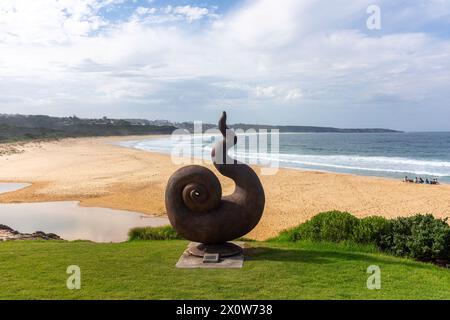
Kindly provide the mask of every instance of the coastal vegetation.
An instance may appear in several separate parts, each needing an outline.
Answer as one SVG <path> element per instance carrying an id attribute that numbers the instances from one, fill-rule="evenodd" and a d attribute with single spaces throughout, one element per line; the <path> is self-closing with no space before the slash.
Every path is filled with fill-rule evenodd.
<path id="1" fill-rule="evenodd" d="M 446 220 L 434 218 L 433 215 L 416 215 L 408 217 L 400 217 L 393 219 L 388 219 L 381 217 L 369 217 L 360 219 L 346 212 L 333 211 L 319 214 L 299 226 L 285 231 L 270 241 L 281 242 L 294 242 L 302 240 L 340 242 L 348 241 L 360 244 L 368 244 L 376 246 L 380 250 L 398 256 L 407 257 L 421 261 L 438 263 L 447 265 L 450 261 L 450 227 Z"/>
<path id="2" fill-rule="evenodd" d="M 136 135 L 159 134 L 171 134 L 176 128 L 170 125 L 161 125 L 137 122 L 134 120 L 121 120 L 111 119 L 104 117 L 100 119 L 82 119 L 75 116 L 67 117 L 53 117 L 42 115 L 0 115 L 0 142 L 9 142 L 40 139 L 51 139 L 81 137 L 104 136 L 119 136 Z"/>
<path id="3" fill-rule="evenodd" d="M 170 240 L 183 239 L 175 230 L 172 226 L 165 226 L 163 227 L 139 227 L 131 229 L 128 234 L 129 241 L 146 240 Z"/>
<path id="4" fill-rule="evenodd" d="M 72 137 L 109 136 L 144 135 L 153 134 L 170 134 L 177 129 L 184 129 L 194 132 L 194 126 L 193 122 L 172 122 L 165 120 L 125 119 L 112 119 L 105 117 L 97 119 L 84 119 L 76 116 L 64 117 L 55 117 L 44 115 L 18 115 L 0 114 L 0 142 L 7 142 L 40 139 L 51 139 Z M 257 130 L 262 129 L 277 129 L 281 132 L 318 132 L 351 133 L 374 133 L 395 132 L 397 131 L 386 129 L 344 129 L 323 127 L 301 126 L 281 126 L 246 124 L 237 124 L 230 127 L 244 130 L 253 129 Z M 205 130 L 218 127 L 215 124 L 208 124 L 206 123 L 201 126 Z"/>

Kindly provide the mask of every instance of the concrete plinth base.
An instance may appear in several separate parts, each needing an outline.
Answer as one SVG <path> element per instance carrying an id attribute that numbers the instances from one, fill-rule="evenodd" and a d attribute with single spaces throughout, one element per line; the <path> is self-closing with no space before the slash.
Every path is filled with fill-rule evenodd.
<path id="1" fill-rule="evenodd" d="M 191 255 L 203 258 L 205 254 L 218 254 L 222 258 L 229 257 L 237 255 L 242 254 L 243 250 L 239 245 L 229 242 L 221 244 L 215 245 L 208 245 L 194 242 L 189 244 L 188 251 Z"/>
<path id="2" fill-rule="evenodd" d="M 190 251 L 194 248 L 198 247 L 199 243 L 191 243 L 182 255 L 176 265 L 177 268 L 185 268 L 189 269 L 198 268 L 207 268 L 211 269 L 218 268 L 231 268 L 231 269 L 243 267 L 244 257 L 242 249 L 243 243 L 234 243 L 233 245 L 239 248 L 241 250 L 237 250 L 238 254 L 231 256 L 225 257 L 219 255 L 219 261 L 211 263 L 212 262 L 204 262 L 203 257 L 197 255 L 193 255 Z"/>

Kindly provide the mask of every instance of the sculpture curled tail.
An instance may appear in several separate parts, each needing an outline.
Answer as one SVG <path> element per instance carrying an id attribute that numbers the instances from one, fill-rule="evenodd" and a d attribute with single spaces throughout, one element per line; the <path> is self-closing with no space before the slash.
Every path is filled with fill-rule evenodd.
<path id="1" fill-rule="evenodd" d="M 206 244 L 220 244 L 244 236 L 256 226 L 261 218 L 265 203 L 265 197 L 262 185 L 258 177 L 251 167 L 228 156 L 227 151 L 237 143 L 237 138 L 233 131 L 228 129 L 226 122 L 226 114 L 224 111 L 219 123 L 219 127 L 224 139 L 215 144 L 211 154 L 214 165 L 221 174 L 233 180 L 235 184 L 235 191 L 230 195 L 222 197 L 222 189 L 219 180 L 211 170 L 201 166 L 189 166 L 181 168 L 171 176 L 166 187 L 165 202 L 168 216 L 172 225 L 180 235 L 189 240 Z"/>

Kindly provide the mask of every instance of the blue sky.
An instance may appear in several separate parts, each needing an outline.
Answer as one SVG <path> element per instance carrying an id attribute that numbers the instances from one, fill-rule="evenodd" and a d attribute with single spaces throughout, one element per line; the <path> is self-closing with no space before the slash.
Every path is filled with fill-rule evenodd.
<path id="1" fill-rule="evenodd" d="M 386 127 L 405 130 L 450 130 L 450 0 L 334 0 L 234 0 L 230 1 L 146 0 L 1 0 L 0 5 L 0 113 L 48 114 L 61 116 L 75 114 L 82 117 L 123 117 L 216 122 L 222 108 L 228 110 L 231 122 L 311 125 L 345 127 Z M 372 30 L 367 27 L 367 8 L 375 4 L 380 10 L 380 30 Z"/>
<path id="2" fill-rule="evenodd" d="M 224 0 L 197 1 L 183 0 L 170 1 L 168 0 L 156 0 L 152 1 L 144 0 L 137 0 L 135 1 L 126 1 L 123 3 L 106 7 L 99 12 L 107 19 L 116 20 L 125 20 L 139 7 L 146 7 L 163 8 L 169 6 L 177 7 L 178 6 L 187 6 L 205 8 L 214 9 L 218 13 L 223 14 L 237 5 L 241 2 L 237 0 L 222 1 Z"/>

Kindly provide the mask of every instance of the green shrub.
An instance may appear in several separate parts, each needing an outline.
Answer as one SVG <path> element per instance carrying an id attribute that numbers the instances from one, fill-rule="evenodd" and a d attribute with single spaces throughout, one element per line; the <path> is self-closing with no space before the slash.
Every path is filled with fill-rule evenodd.
<path id="1" fill-rule="evenodd" d="M 382 250 L 387 251 L 399 256 L 405 256 L 423 261 L 434 261 L 437 259 L 442 259 L 446 260 L 450 259 L 450 227 L 445 220 L 435 218 L 430 215 L 416 215 L 411 217 L 401 218 L 390 220 L 388 227 L 382 236 L 379 246 Z"/>
<path id="2" fill-rule="evenodd" d="M 301 240 L 324 241 L 339 242 L 353 239 L 353 233 L 355 228 L 359 222 L 358 218 L 355 217 L 349 213 L 336 211 L 331 212 L 326 212 L 318 214 L 306 222 L 295 228 L 284 231 L 279 235 L 280 236 L 272 240 L 279 241 L 296 241 Z"/>
<path id="3" fill-rule="evenodd" d="M 289 229 L 283 231 L 279 233 L 279 235 L 275 237 L 268 240 L 270 242 L 295 242 L 301 240 L 299 237 L 299 235 L 300 233 L 298 229 L 301 227 L 297 227 Z"/>
<path id="4" fill-rule="evenodd" d="M 359 223 L 356 225 L 352 235 L 352 240 L 357 243 L 370 244 L 374 244 L 378 245 L 381 241 L 382 236 L 386 231 L 390 222 L 386 218 L 375 216 L 367 217 L 359 220 Z"/>
<path id="5" fill-rule="evenodd" d="M 407 242 L 407 238 L 411 236 L 411 232 L 412 220 L 409 218 L 399 217 L 399 218 L 391 220 L 389 222 L 386 229 L 382 235 L 379 244 L 380 248 L 384 251 L 388 251 L 395 255 L 402 256 L 408 256 Z"/>
<path id="6" fill-rule="evenodd" d="M 170 226 L 163 227 L 139 227 L 131 229 L 128 233 L 128 237 L 129 241 L 144 240 L 171 240 L 184 239 Z"/>
<path id="7" fill-rule="evenodd" d="M 450 227 L 445 220 L 435 218 L 431 215 L 418 215 L 406 218 L 402 217 L 390 220 L 380 217 L 370 217 L 359 219 L 348 213 L 333 211 L 318 214 L 308 221 L 294 228 L 284 231 L 271 241 L 284 241 L 293 242 L 301 240 L 337 242 L 351 242 L 359 244 L 369 244 L 377 246 L 380 250 L 389 252 L 398 256 L 404 256 L 423 261 L 432 261 L 441 260 L 450 261 Z"/>

